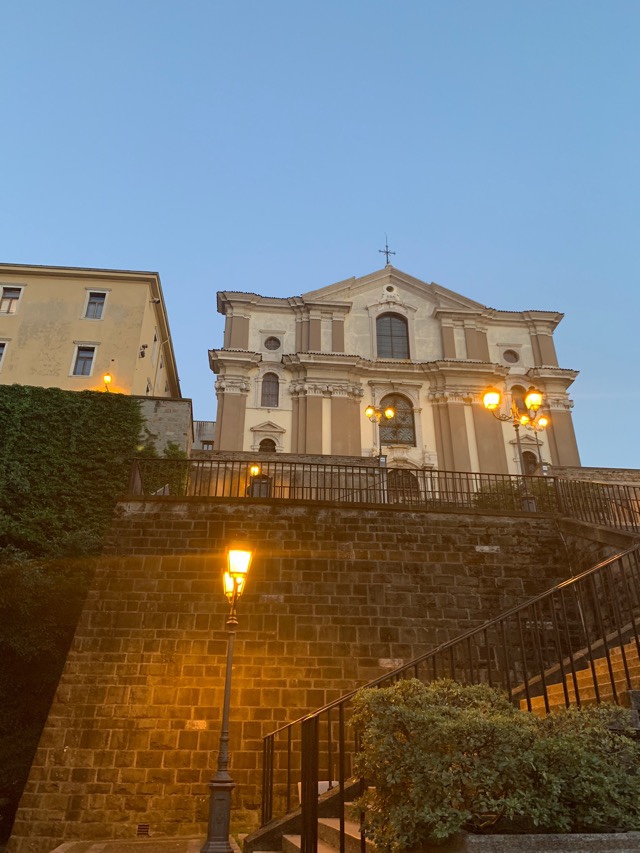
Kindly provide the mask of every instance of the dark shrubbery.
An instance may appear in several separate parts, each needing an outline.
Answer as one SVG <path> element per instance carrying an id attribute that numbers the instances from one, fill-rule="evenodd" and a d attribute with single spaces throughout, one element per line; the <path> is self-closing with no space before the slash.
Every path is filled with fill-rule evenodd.
<path id="1" fill-rule="evenodd" d="M 617 708 L 572 709 L 540 719 L 514 708 L 504 696 L 485 686 L 465 687 L 443 680 L 427 686 L 416 680 L 407 680 L 385 689 L 366 689 L 357 694 L 352 722 L 362 738 L 363 751 L 358 760 L 358 771 L 371 787 L 362 799 L 371 838 L 382 853 L 405 853 L 425 841 L 443 840 L 461 830 L 484 831 L 501 829 L 508 822 L 532 831 L 576 832 L 640 828 L 640 748 L 624 728 L 627 712 Z M 613 721 L 623 728 L 610 729 Z"/>
<path id="2" fill-rule="evenodd" d="M 138 401 L 123 395 L 92 392 L 75 392 L 13 385 L 0 387 L 0 661 L 0 839 L 6 837 L 67 653 L 93 571 L 93 555 L 98 554 L 118 496 L 126 490 L 130 464 L 140 434 L 141 420 Z"/>

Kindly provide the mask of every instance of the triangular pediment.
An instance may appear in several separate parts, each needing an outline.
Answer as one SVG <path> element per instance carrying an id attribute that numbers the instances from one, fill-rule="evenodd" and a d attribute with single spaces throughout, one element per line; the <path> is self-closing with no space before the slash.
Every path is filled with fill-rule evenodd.
<path id="1" fill-rule="evenodd" d="M 390 265 L 360 278 L 353 277 L 301 295 L 302 300 L 306 303 L 324 302 L 329 303 L 349 303 L 357 296 L 365 292 L 377 293 L 386 286 L 398 287 L 401 291 L 432 302 L 437 309 L 457 311 L 479 311 L 486 310 L 486 306 L 433 282 L 427 283 Z"/>
<path id="2" fill-rule="evenodd" d="M 266 421 L 252 427 L 250 429 L 251 432 L 267 432 L 272 433 L 283 434 L 287 431 L 284 428 L 278 425 L 271 421 Z"/>

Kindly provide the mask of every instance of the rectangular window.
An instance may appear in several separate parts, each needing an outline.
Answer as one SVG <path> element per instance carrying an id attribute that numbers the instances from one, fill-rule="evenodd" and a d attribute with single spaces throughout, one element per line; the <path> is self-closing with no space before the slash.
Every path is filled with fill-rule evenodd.
<path id="1" fill-rule="evenodd" d="M 85 315 L 85 318 L 92 319 L 101 319 L 106 299 L 106 293 L 102 292 L 89 292 Z"/>
<path id="2" fill-rule="evenodd" d="M 2 365 L 3 359 L 6 348 L 6 342 L 0 342 L 0 368 Z"/>
<path id="3" fill-rule="evenodd" d="M 73 370 L 73 375 L 84 376 L 90 376 L 92 371 L 93 362 L 95 354 L 95 347 L 89 346 L 78 346 Z"/>
<path id="4" fill-rule="evenodd" d="M 0 313 L 9 314 L 14 314 L 16 311 L 21 292 L 21 288 L 17 287 L 11 287 L 3 286 L 1 290 L 0 301 Z"/>

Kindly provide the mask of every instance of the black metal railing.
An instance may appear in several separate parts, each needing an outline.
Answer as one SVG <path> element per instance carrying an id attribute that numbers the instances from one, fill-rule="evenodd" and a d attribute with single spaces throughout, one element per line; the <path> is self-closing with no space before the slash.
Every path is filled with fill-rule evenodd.
<path id="1" fill-rule="evenodd" d="M 556 705 L 598 703 L 606 699 L 618 703 L 625 691 L 632 688 L 640 663 L 640 545 L 611 558 L 490 621 L 440 646 L 366 685 L 370 687 L 385 687 L 402 678 L 415 677 L 427 682 L 440 678 L 450 678 L 466 684 L 484 683 L 505 690 L 514 704 L 543 715 Z M 341 851 L 345 850 L 344 821 L 346 792 L 352 783 L 352 760 L 358 749 L 348 725 L 354 691 L 328 705 L 265 736 L 263 743 L 263 826 L 291 811 L 302 802 L 302 853 L 315 853 L 317 847 L 318 791 L 325 787 L 336 788 L 341 830 Z"/>
<path id="2" fill-rule="evenodd" d="M 432 470 L 414 470 L 368 466 L 292 462 L 275 460 L 252 463 L 245 461 L 218 459 L 192 460 L 138 459 L 133 462 L 128 495 L 150 496 L 229 498 L 251 498 L 348 503 L 395 504 L 410 507 L 436 507 L 466 509 L 488 509 L 500 511 L 552 512 L 557 509 L 555 479 L 546 477 L 527 477 Z M 259 466 L 252 473 L 251 464 Z"/>
<path id="3" fill-rule="evenodd" d="M 557 478 L 556 483 L 556 495 L 563 514 L 589 523 L 632 532 L 640 532 L 640 488 L 631 485 L 602 483 L 587 481 Z"/>

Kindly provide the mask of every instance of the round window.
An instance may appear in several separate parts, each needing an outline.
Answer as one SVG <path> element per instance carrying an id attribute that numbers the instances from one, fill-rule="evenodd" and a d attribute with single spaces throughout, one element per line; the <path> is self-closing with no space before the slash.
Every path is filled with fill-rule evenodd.
<path id="1" fill-rule="evenodd" d="M 281 345 L 281 340 L 274 336 L 271 336 L 266 339 L 264 344 L 266 349 L 273 351 L 279 349 Z"/>
<path id="2" fill-rule="evenodd" d="M 392 293 L 396 290 L 395 289 L 392 285 L 387 285 L 385 289 L 386 289 L 387 292 Z"/>
<path id="3" fill-rule="evenodd" d="M 509 349 L 503 352 L 503 358 L 507 363 L 517 363 L 519 360 L 519 354 L 515 350 Z"/>

